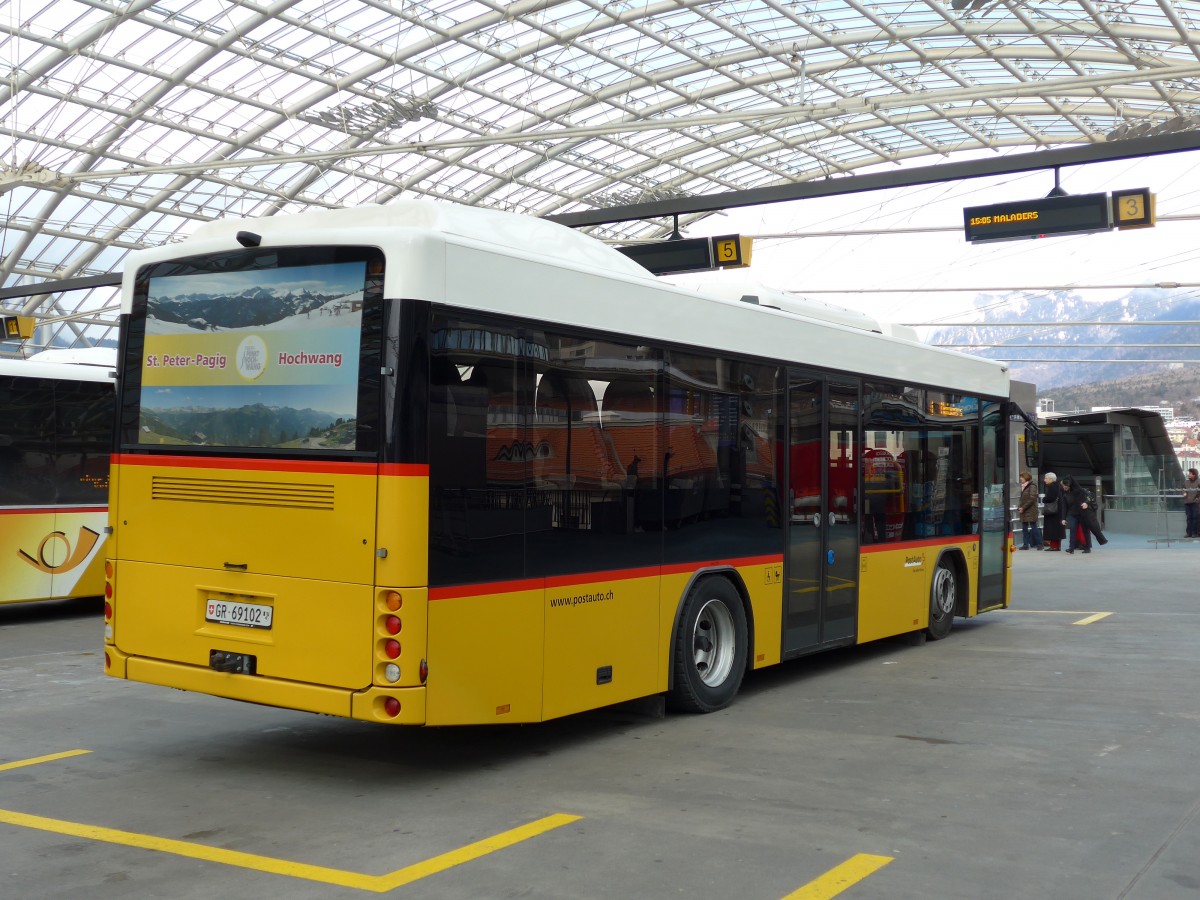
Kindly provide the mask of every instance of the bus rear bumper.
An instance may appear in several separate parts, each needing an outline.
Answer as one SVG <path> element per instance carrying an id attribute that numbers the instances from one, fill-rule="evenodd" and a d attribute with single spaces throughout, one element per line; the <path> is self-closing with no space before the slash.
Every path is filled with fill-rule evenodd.
<path id="1" fill-rule="evenodd" d="M 110 676 L 264 705 L 390 724 L 421 725 L 425 720 L 425 688 L 389 688 L 373 687 L 359 692 L 262 677 L 225 673 L 195 666 L 123 655 L 112 645 L 106 645 L 105 672 Z M 388 715 L 386 700 L 393 698 L 399 702 L 398 715 Z"/>
<path id="2" fill-rule="evenodd" d="M 425 724 L 426 714 L 426 693 L 424 687 L 396 688 L 372 687 L 352 695 L 352 718 L 387 724 L 396 724 L 419 725 Z M 399 704 L 399 709 L 396 715 L 389 714 L 386 703 L 390 699 L 395 699 Z"/>

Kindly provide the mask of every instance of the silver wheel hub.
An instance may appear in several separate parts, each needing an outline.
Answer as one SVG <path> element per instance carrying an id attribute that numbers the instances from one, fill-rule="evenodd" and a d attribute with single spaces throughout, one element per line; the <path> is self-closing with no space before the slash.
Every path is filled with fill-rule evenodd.
<path id="1" fill-rule="evenodd" d="M 704 684 L 710 687 L 717 687 L 727 679 L 733 667 L 736 644 L 736 631 L 732 615 L 725 603 L 711 598 L 701 608 L 695 620 L 692 637 L 693 659 L 697 671 Z"/>
<path id="2" fill-rule="evenodd" d="M 953 575 L 949 569 L 939 566 L 935 571 L 932 589 L 932 611 L 935 617 L 940 619 L 953 614 L 956 600 L 955 580 Z"/>

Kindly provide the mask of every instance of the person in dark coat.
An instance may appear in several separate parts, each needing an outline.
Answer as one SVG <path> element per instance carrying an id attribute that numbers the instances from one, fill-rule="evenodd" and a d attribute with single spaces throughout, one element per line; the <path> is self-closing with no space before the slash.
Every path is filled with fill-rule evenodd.
<path id="1" fill-rule="evenodd" d="M 1062 541 L 1066 534 L 1063 522 L 1065 510 L 1061 507 L 1061 493 L 1056 474 L 1052 472 L 1046 472 L 1043 477 L 1044 489 L 1043 506 L 1044 510 L 1043 533 L 1044 543 L 1048 551 L 1060 551 Z"/>
<path id="2" fill-rule="evenodd" d="M 1102 546 L 1107 540 L 1100 529 L 1090 493 L 1067 475 L 1061 481 L 1062 497 L 1061 503 L 1065 506 L 1065 524 L 1069 530 L 1070 546 L 1067 552 L 1072 553 L 1081 546 L 1082 553 L 1090 553 L 1092 546 L 1091 539 L 1093 535 Z M 1081 536 L 1083 545 L 1077 544 Z"/>
<path id="3" fill-rule="evenodd" d="M 1189 468 L 1183 487 L 1184 499 L 1184 507 L 1186 519 L 1186 537 L 1200 537 L 1200 472 L 1195 468 Z"/>
<path id="4" fill-rule="evenodd" d="M 1035 549 L 1039 551 L 1045 549 L 1041 530 L 1038 526 L 1038 492 L 1031 475 L 1028 471 L 1022 471 L 1019 476 L 1021 487 L 1019 499 L 1019 517 L 1021 522 L 1023 539 L 1022 544 L 1018 549 L 1023 550 Z"/>

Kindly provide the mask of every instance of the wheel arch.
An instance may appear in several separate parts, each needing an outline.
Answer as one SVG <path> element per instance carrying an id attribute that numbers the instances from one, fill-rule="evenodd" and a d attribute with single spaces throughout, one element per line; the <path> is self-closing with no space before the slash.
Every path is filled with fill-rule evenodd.
<path id="1" fill-rule="evenodd" d="M 677 599 L 673 617 L 667 656 L 668 682 L 667 687 L 669 691 L 674 685 L 674 666 L 671 659 L 682 618 L 684 602 L 698 583 L 708 577 L 714 576 L 726 578 L 738 594 L 746 618 L 747 636 L 747 651 L 744 671 L 752 670 L 754 657 L 754 639 L 755 633 L 753 607 L 749 599 L 749 592 L 740 573 L 733 566 L 720 565 L 701 568 L 693 572 Z"/>

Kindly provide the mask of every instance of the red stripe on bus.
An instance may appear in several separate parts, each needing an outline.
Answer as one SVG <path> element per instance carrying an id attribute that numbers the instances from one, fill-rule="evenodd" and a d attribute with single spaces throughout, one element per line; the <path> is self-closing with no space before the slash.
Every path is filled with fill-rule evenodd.
<path id="1" fill-rule="evenodd" d="M 664 566 L 653 566 L 633 569 L 613 570 L 507 582 L 499 582 L 432 588 L 429 592 L 429 600 L 457 599 L 532 590 L 558 588 L 587 585 L 596 582 L 621 581 L 670 574 L 690 573 L 700 569 L 721 566 L 734 567 L 761 564 L 780 564 L 784 558 L 780 555 L 766 556 L 712 561 Z"/>
<path id="2" fill-rule="evenodd" d="M 59 507 L 0 508 L 0 515 L 43 514 L 86 513 L 104 512 L 108 509 L 106 505 L 97 506 Z"/>
<path id="3" fill-rule="evenodd" d="M 430 601 L 437 600 L 454 599 L 533 590 L 542 590 L 545 586 L 545 579 L 538 578 L 519 581 L 509 581 L 435 588 L 429 589 L 429 597 Z"/>
<path id="4" fill-rule="evenodd" d="M 130 454 L 114 454 L 112 459 L 113 465 L 134 466 L 154 466 L 174 468 L 192 468 L 261 471 L 304 472 L 323 474 L 337 474 L 376 475 L 381 467 L 375 462 L 352 462 L 284 460 L 214 457 L 210 458 Z"/>
<path id="5" fill-rule="evenodd" d="M 746 566 L 783 563 L 783 555 L 768 555 L 755 557 L 709 560 L 684 564 L 673 564 L 662 567 L 662 574 L 669 575 L 689 573 L 705 568 L 728 567 L 742 567 Z"/>
<path id="6" fill-rule="evenodd" d="M 862 553 L 875 553 L 895 550 L 920 549 L 935 546 L 966 544 L 976 543 L 979 539 L 979 535 L 969 535 L 956 537 L 936 537 L 927 539 L 899 542 L 864 545 L 860 548 Z"/>
<path id="7" fill-rule="evenodd" d="M 400 476 L 405 477 L 428 476 L 430 468 L 428 464 L 379 464 L 379 474 L 382 476 Z"/>
<path id="8" fill-rule="evenodd" d="M 587 584 L 597 581 L 619 581 L 650 577 L 656 577 L 661 573 L 661 568 L 657 566 L 622 570 L 614 570 L 582 574 L 547 577 L 545 580 L 547 588 L 560 588 Z"/>

